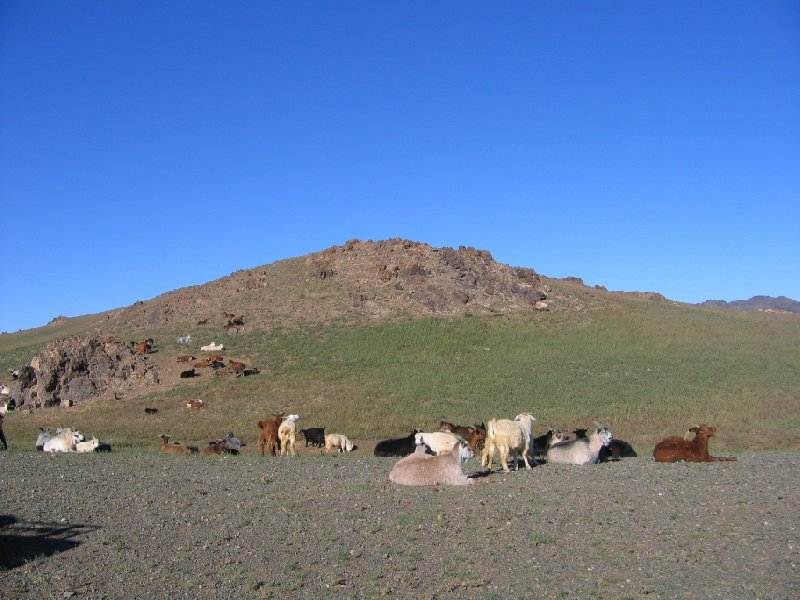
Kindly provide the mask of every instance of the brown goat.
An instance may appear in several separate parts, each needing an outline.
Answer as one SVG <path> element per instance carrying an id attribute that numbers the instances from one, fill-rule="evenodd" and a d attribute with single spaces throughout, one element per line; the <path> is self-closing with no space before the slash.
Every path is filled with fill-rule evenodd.
<path id="1" fill-rule="evenodd" d="M 133 349 L 136 354 L 146 354 L 152 352 L 154 341 L 151 337 L 146 340 L 142 341 L 133 343 Z"/>
<path id="2" fill-rule="evenodd" d="M 671 436 L 657 443 L 654 450 L 654 457 L 656 462 L 667 462 L 672 463 L 681 461 L 696 462 L 733 461 L 738 460 L 734 457 L 716 457 L 708 454 L 708 439 L 715 436 L 716 428 L 703 424 L 689 429 L 697 435 L 689 442 L 680 436 Z"/>
<path id="3" fill-rule="evenodd" d="M 202 453 L 208 455 L 218 455 L 226 453 L 228 449 L 226 444 L 222 441 L 214 441 L 209 443 L 207 447 L 203 449 Z"/>
<path id="4" fill-rule="evenodd" d="M 278 429 L 285 414 L 285 412 L 271 416 L 257 422 L 260 429 L 259 442 L 259 450 L 262 457 L 264 456 L 264 449 L 266 445 L 270 456 L 277 456 L 277 451 L 279 448 L 279 442 Z"/>
<path id="5" fill-rule="evenodd" d="M 176 358 L 177 362 L 190 362 L 197 358 L 191 355 L 181 355 Z"/>
<path id="6" fill-rule="evenodd" d="M 246 364 L 242 362 L 236 361 L 231 359 L 229 362 L 229 367 L 236 373 L 243 372 L 246 368 Z"/>
<path id="7" fill-rule="evenodd" d="M 479 450 L 483 447 L 486 435 L 486 430 L 483 425 L 467 426 L 460 426 L 454 425 L 445 420 L 440 420 L 440 430 L 446 430 L 456 434 L 462 437 L 473 451 Z"/>
<path id="8" fill-rule="evenodd" d="M 175 442 L 171 444 L 169 436 L 165 435 L 161 435 L 162 444 L 161 447 L 161 452 L 165 453 L 174 454 L 190 454 L 191 452 L 189 448 L 182 443 Z"/>
<path id="9" fill-rule="evenodd" d="M 186 403 L 186 407 L 190 409 L 201 409 L 206 408 L 202 399 L 196 399 L 190 401 Z"/>

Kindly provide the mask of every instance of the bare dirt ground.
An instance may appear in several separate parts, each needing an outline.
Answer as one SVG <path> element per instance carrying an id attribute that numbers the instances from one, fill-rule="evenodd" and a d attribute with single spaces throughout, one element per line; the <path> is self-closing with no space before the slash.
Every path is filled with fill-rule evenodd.
<path id="1" fill-rule="evenodd" d="M 386 479 L 395 460 L 366 454 L 321 457 L 309 452 L 298 458 L 164 456 L 156 454 L 48 455 L 32 452 L 0 452 L 0 484 L 4 493 L 0 519 L 0 598 L 375 598 L 384 596 L 410 598 L 799 598 L 800 453 L 763 452 L 740 455 L 737 463 L 657 465 L 648 457 L 582 467 L 546 465 L 507 474 L 494 472 L 467 488 L 399 488 Z M 480 470 L 472 460 L 467 470 Z"/>

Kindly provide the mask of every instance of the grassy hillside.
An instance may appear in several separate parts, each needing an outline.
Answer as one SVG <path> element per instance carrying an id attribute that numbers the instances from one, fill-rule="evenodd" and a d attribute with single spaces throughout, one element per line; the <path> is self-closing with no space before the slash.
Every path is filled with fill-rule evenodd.
<path id="1" fill-rule="evenodd" d="M 239 357 L 262 370 L 262 375 L 245 378 L 207 376 L 141 397 L 99 400 L 83 406 L 42 410 L 32 414 L 9 413 L 4 426 L 13 448 L 32 448 L 37 426 L 73 425 L 121 447 L 155 449 L 160 433 L 199 444 L 232 430 L 255 446 L 258 419 L 279 408 L 301 414 L 301 426 L 323 426 L 365 441 L 401 434 L 414 425 L 431 431 L 441 418 L 465 424 L 530 410 L 537 418 L 537 433 L 549 427 L 573 428 L 601 420 L 644 453 L 663 435 L 681 433 L 692 423 L 707 422 L 719 427 L 719 439 L 712 442 L 713 450 L 800 448 L 800 317 L 720 311 L 630 297 L 616 297 L 603 308 L 592 310 L 423 319 L 380 323 L 343 319 L 327 324 L 305 324 L 225 337 L 226 355 Z M 0 340 L 2 369 L 27 363 L 40 339 L 26 349 L 12 333 Z M 172 365 L 174 356 L 185 349 L 172 341 L 183 331 L 161 330 L 157 359 Z M 209 405 L 205 412 L 188 412 L 183 401 L 201 396 Z M 155 418 L 144 414 L 145 405 L 160 408 Z"/>

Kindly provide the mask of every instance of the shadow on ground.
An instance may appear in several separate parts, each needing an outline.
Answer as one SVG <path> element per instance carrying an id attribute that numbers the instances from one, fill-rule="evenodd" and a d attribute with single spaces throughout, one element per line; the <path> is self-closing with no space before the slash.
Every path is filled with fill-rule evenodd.
<path id="1" fill-rule="evenodd" d="M 99 528 L 95 526 L 40 522 L 22 522 L 12 515 L 0 515 L 0 570 L 12 569 L 38 557 L 45 557 L 77 547 L 82 542 L 75 538 Z"/>

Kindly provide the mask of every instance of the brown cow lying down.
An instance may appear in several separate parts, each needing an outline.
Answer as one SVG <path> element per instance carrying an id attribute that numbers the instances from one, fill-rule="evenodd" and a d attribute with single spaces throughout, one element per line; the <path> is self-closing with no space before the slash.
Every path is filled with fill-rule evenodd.
<path id="1" fill-rule="evenodd" d="M 464 461 L 474 456 L 473 452 L 462 438 L 458 440 L 450 451 L 434 456 L 426 453 L 424 444 L 417 445 L 414 453 L 399 460 L 394 466 L 389 476 L 391 482 L 400 485 L 471 485 L 475 482 L 463 473 L 462 466 Z"/>

